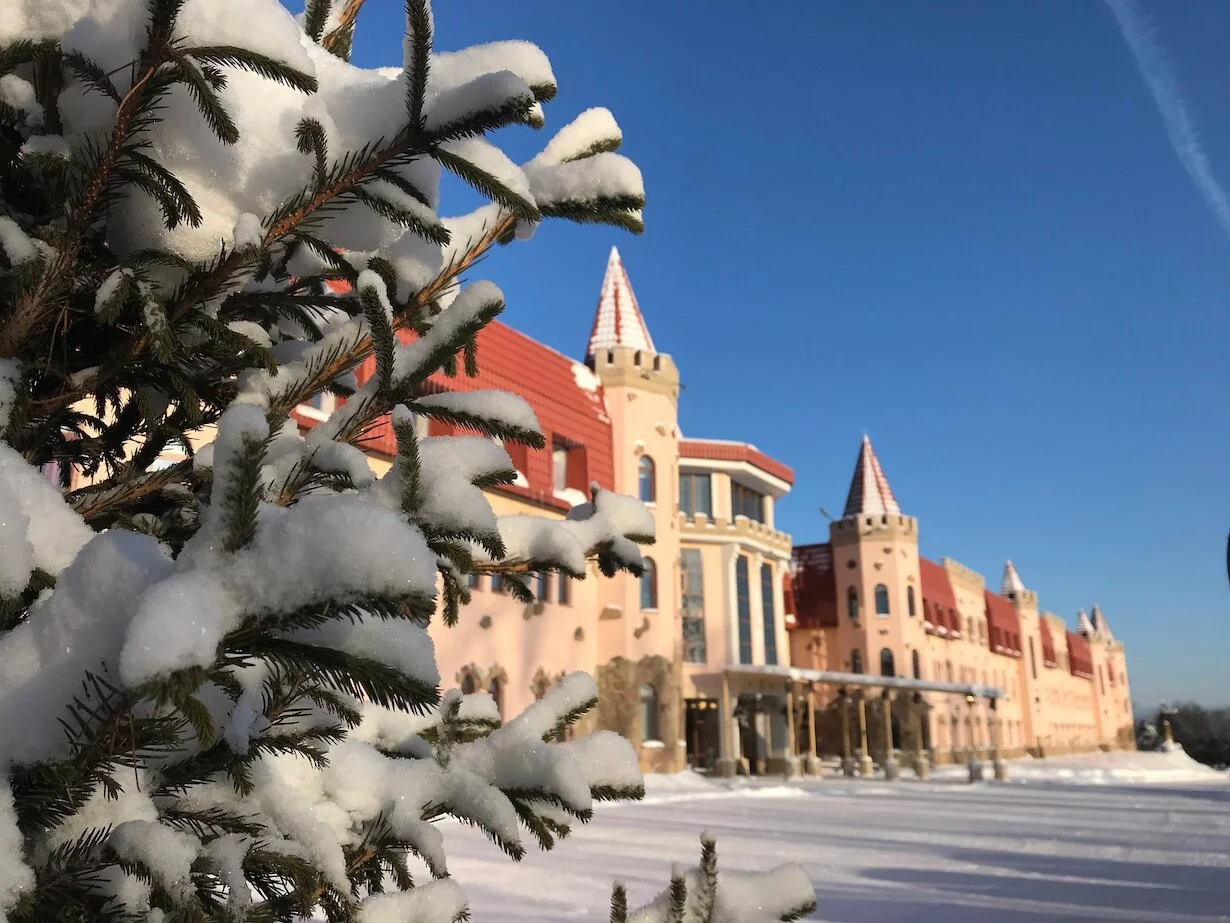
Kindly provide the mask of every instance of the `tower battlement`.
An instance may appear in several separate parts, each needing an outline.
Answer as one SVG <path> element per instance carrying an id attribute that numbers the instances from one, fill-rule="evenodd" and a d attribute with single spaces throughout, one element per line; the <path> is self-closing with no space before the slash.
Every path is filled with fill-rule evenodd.
<path id="1" fill-rule="evenodd" d="M 917 518 L 900 514 L 869 515 L 853 516 L 834 521 L 830 525 L 830 537 L 833 542 L 841 544 L 849 544 L 864 538 L 911 538 L 917 541 L 918 527 Z"/>
<path id="2" fill-rule="evenodd" d="M 679 386 L 679 373 L 674 361 L 669 355 L 623 346 L 598 349 L 590 358 L 591 367 L 605 388 L 626 387 L 660 392 L 677 399 Z"/>
<path id="3" fill-rule="evenodd" d="M 969 567 L 948 557 L 941 557 L 941 564 L 947 572 L 951 581 L 961 584 L 973 591 L 980 594 L 986 589 L 986 580 L 981 574 Z"/>

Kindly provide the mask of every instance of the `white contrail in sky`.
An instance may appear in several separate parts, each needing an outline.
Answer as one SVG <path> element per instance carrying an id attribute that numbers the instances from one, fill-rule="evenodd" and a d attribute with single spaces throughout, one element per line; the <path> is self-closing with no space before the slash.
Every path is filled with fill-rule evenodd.
<path id="1" fill-rule="evenodd" d="M 1155 39 L 1155 32 L 1145 14 L 1141 12 L 1133 0 L 1104 0 L 1118 24 L 1123 39 L 1133 55 L 1138 69 L 1155 101 L 1174 151 L 1200 193 L 1214 213 L 1226 233 L 1230 235 L 1230 199 L 1216 177 L 1201 142 L 1192 117 L 1164 51 Z"/>

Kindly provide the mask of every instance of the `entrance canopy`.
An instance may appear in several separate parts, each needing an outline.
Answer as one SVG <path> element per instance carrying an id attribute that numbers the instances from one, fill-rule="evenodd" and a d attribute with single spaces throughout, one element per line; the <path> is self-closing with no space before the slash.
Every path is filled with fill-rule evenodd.
<path id="1" fill-rule="evenodd" d="M 729 675 L 772 677 L 806 683 L 810 682 L 852 686 L 898 689 L 911 691 L 947 693 L 989 699 L 1006 698 L 1006 693 L 999 688 L 983 685 L 937 682 L 907 678 L 804 669 L 791 667 L 741 664 L 728 664 L 722 670 Z"/>

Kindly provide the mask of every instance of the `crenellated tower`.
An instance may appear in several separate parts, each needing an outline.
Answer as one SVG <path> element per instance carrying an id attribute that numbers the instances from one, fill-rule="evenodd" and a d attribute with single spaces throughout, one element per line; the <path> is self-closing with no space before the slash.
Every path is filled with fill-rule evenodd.
<path id="1" fill-rule="evenodd" d="M 925 641 L 922 593 L 919 574 L 917 519 L 902 513 L 868 436 L 863 436 L 842 518 L 829 525 L 837 588 L 838 618 L 829 665 L 831 669 L 881 674 L 891 668 L 894 676 L 913 677 L 916 658 L 920 663 Z"/>
<path id="2" fill-rule="evenodd" d="M 1020 711 L 1023 728 L 1022 739 L 1024 746 L 1038 748 L 1040 740 L 1049 734 L 1042 694 L 1045 668 L 1037 593 L 1026 587 L 1012 561 L 1008 560 L 1005 564 L 1000 593 L 1011 602 L 1017 613 L 1020 624 L 1022 655 L 1017 662 L 1018 684 L 1022 701 Z"/>
<path id="3" fill-rule="evenodd" d="M 577 371 L 578 380 L 590 373 L 601 392 L 611 428 L 615 491 L 639 497 L 655 516 L 656 542 L 645 549 L 649 570 L 643 580 L 601 581 L 598 633 L 598 663 L 617 663 L 630 675 L 609 677 L 612 683 L 629 685 L 633 693 L 644 684 L 651 684 L 664 703 L 678 701 L 674 711 L 682 716 L 681 683 L 681 653 L 678 503 L 679 430 L 678 425 L 679 374 L 670 356 L 657 351 L 617 248 L 611 247 L 586 353 L 586 367 Z M 683 734 L 681 728 L 661 729 L 669 751 Z"/>
<path id="4" fill-rule="evenodd" d="M 1095 603 L 1085 625 L 1081 629 L 1089 643 L 1093 658 L 1100 726 L 1104 743 L 1125 748 L 1135 748 L 1134 719 L 1123 644 L 1112 633 L 1099 605 Z"/>

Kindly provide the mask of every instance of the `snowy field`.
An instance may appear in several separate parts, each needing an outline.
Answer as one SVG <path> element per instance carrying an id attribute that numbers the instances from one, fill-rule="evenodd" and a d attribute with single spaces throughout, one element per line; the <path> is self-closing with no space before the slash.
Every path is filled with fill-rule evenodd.
<path id="1" fill-rule="evenodd" d="M 793 861 L 803 864 L 816 888 L 819 908 L 811 919 L 851 923 L 1121 920 L 1157 922 L 1230 920 L 1230 779 L 1198 765 L 1182 754 L 1107 754 L 1010 763 L 1015 783 L 963 785 L 956 770 L 945 769 L 931 782 L 827 779 L 788 785 L 775 781 L 714 784 L 693 775 L 648 778 L 645 803 L 603 809 L 591 824 L 547 854 L 535 853 L 514 865 L 477 833 L 452 825 L 445 831 L 451 871 L 467 888 L 476 922 L 605 920 L 610 881 L 625 881 L 635 906 L 645 902 L 665 886 L 673 860 L 695 865 L 702 829 L 716 834 L 722 867 L 756 869 Z"/>

